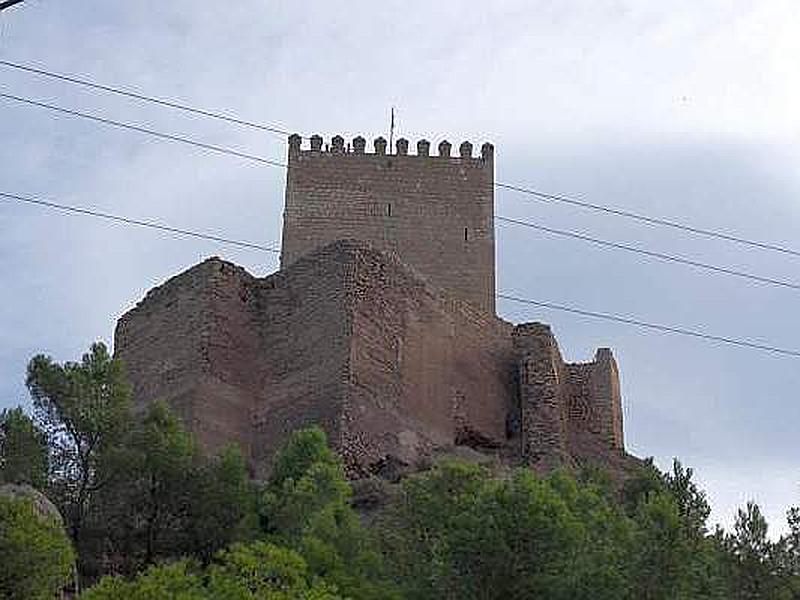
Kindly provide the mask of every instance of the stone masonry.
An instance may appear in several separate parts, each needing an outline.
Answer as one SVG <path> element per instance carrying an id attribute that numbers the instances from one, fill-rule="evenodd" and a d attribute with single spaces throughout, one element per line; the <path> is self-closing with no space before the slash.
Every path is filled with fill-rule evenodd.
<path id="1" fill-rule="evenodd" d="M 366 153 L 364 138 L 355 138 L 351 147 L 345 149 L 343 137 L 334 137 L 328 151 L 322 151 L 322 137 L 311 137 L 310 149 L 302 149 L 300 136 L 289 139 L 289 165 L 287 177 L 281 267 L 286 268 L 303 255 L 316 248 L 340 239 L 368 240 L 377 249 L 396 253 L 405 263 L 413 266 L 433 284 L 492 313 L 495 309 L 495 257 L 493 211 L 494 158 L 491 144 L 483 144 L 479 158 L 473 157 L 472 144 L 462 143 L 457 157 L 451 156 L 451 145 L 446 141 L 439 143 L 438 156 L 429 156 L 429 142 L 422 140 L 417 145 L 417 155 L 409 155 L 407 139 L 397 140 L 396 154 L 386 154 L 386 142 L 381 138 L 375 139 L 375 153 Z"/>
<path id="2" fill-rule="evenodd" d="M 594 462 L 620 473 L 632 463 L 624 448 L 618 369 L 610 350 L 600 349 L 591 363 L 565 364 L 549 327 L 539 323 L 513 325 L 494 315 L 493 149 L 485 143 L 480 159 L 471 157 L 471 145 L 462 143 L 459 157 L 449 157 L 449 144 L 440 144 L 440 156 L 428 157 L 428 142 L 419 142 L 417 156 L 407 155 L 408 142 L 398 139 L 397 154 L 386 154 L 385 142 L 378 137 L 375 154 L 366 154 L 364 138 L 356 138 L 347 149 L 339 136 L 323 151 L 321 137 L 311 138 L 311 150 L 302 150 L 300 137 L 290 138 L 282 262 L 280 271 L 260 279 L 221 259 L 210 258 L 152 290 L 117 325 L 114 349 L 127 368 L 138 407 L 162 398 L 173 406 L 210 453 L 234 442 L 243 449 L 257 478 L 267 475 L 276 449 L 294 429 L 313 424 L 324 427 L 352 477 L 383 473 L 397 466 L 411 468 L 430 457 L 464 445 L 512 464 L 526 464 L 538 470 Z"/>

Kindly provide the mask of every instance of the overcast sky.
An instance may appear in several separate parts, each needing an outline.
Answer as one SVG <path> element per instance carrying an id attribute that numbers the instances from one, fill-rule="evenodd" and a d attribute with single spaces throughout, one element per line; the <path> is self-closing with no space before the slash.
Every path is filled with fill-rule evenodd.
<path id="1" fill-rule="evenodd" d="M 498 180 L 800 248 L 800 24 L 795 1 L 648 1 L 343 2 L 191 1 L 29 0 L 0 14 L 0 57 L 118 85 L 310 134 L 376 137 L 387 132 L 389 106 L 397 106 L 399 133 L 412 139 L 494 142 Z M 589 360 L 597 346 L 612 346 L 622 371 L 627 449 L 666 468 L 675 455 L 694 468 L 714 505 L 713 519 L 729 526 L 736 508 L 751 498 L 761 503 L 775 531 L 783 529 L 786 506 L 800 503 L 800 451 L 798 447 L 800 360 L 499 302 L 500 315 L 514 321 L 551 322 L 567 360 Z M 284 182 L 283 170 L 153 139 L 0 99 L 0 191 L 32 195 L 256 242 L 279 242 Z M 111 341 L 114 322 L 150 288 L 210 255 L 219 255 L 263 276 L 276 270 L 276 256 L 152 232 L 0 200 L 0 407 L 29 403 L 23 380 L 27 359 L 41 351 L 59 360 L 77 359 L 93 340 Z M 768 286 L 497 224 L 498 289 L 522 296 L 800 349 L 799 291 Z M 800 283 L 800 258 L 731 245 L 498 191 L 497 213 Z M 90 111 L 279 160 L 285 159 L 286 145 L 280 137 L 141 104 L 0 68 L 0 91 Z"/>

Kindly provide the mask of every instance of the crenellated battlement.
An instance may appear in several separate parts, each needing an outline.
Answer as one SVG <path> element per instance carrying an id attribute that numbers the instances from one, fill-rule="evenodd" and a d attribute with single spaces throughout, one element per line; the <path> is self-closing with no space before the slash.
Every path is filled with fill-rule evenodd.
<path id="1" fill-rule="evenodd" d="M 374 139 L 372 143 L 373 152 L 367 152 L 367 140 L 361 136 L 357 136 L 348 142 L 340 135 L 333 136 L 328 144 L 322 136 L 315 134 L 310 137 L 306 148 L 303 143 L 304 138 L 298 134 L 294 134 L 289 137 L 289 154 L 290 158 L 302 155 L 312 155 L 373 156 L 377 157 L 394 156 L 408 156 L 431 159 L 465 159 L 472 160 L 476 165 L 493 164 L 494 156 L 494 147 L 488 141 L 481 145 L 479 156 L 473 156 L 473 144 L 466 140 L 459 145 L 457 156 L 451 156 L 452 144 L 446 140 L 440 141 L 437 146 L 438 154 L 433 157 L 430 153 L 431 142 L 425 139 L 418 140 L 416 144 L 416 155 L 409 154 L 410 141 L 405 138 L 396 139 L 394 151 L 389 147 L 385 138 L 381 136 Z"/>
<path id="2" fill-rule="evenodd" d="M 390 149 L 385 137 L 378 136 L 369 144 L 365 137 L 357 136 L 348 141 L 339 134 L 327 140 L 318 134 L 306 139 L 294 133 L 289 139 L 287 180 L 281 264 L 286 267 L 317 248 L 340 239 L 353 239 L 369 242 L 378 249 L 394 253 L 444 291 L 494 314 L 494 147 L 489 143 L 483 143 L 478 154 L 471 142 L 465 141 L 455 147 L 447 140 L 440 140 L 432 150 L 430 140 L 420 139 L 414 144 L 401 136 Z"/>
<path id="3" fill-rule="evenodd" d="M 399 138 L 391 150 L 383 137 L 354 139 L 290 136 L 280 270 L 261 280 L 220 259 L 210 259 L 155 289 L 117 324 L 114 347 L 131 380 L 135 404 L 140 408 L 159 399 L 170 403 L 206 450 L 214 452 L 236 442 L 259 478 L 268 477 L 276 450 L 292 431 L 312 423 L 323 427 L 351 477 L 386 474 L 386 464 L 411 469 L 461 445 L 510 465 L 524 464 L 539 470 L 597 464 L 620 477 L 639 464 L 625 453 L 618 367 L 610 349 L 600 348 L 591 362 L 565 363 L 550 326 L 536 322 L 513 325 L 495 315 L 494 148 L 483 143 L 478 156 L 469 140 L 458 144 Z"/>

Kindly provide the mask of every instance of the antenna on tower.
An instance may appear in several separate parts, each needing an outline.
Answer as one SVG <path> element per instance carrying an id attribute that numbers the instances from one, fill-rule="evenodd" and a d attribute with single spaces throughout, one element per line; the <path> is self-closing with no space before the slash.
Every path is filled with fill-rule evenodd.
<path id="1" fill-rule="evenodd" d="M 393 144 L 393 140 L 395 125 L 395 109 L 392 105 L 391 110 L 390 124 L 389 145 L 389 153 L 392 153 Z"/>

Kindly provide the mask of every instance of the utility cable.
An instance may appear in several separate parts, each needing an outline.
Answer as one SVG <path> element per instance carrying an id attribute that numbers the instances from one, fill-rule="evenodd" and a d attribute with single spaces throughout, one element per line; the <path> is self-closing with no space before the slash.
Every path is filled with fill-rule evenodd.
<path id="1" fill-rule="evenodd" d="M 509 190 L 531 196 L 541 201 L 548 201 L 566 204 L 586 209 L 635 220 L 654 226 L 661 226 L 675 229 L 701 236 L 718 239 L 738 244 L 793 256 L 800 257 L 800 251 L 775 243 L 752 240 L 721 231 L 701 228 L 670 220 L 651 216 L 580 200 L 567 196 L 547 193 L 506 183 L 496 182 L 495 187 Z"/>
<path id="2" fill-rule="evenodd" d="M 508 293 L 501 292 L 496 294 L 497 298 L 505 300 L 578 315 L 630 325 L 654 331 L 691 337 L 785 356 L 800 357 L 800 351 L 782 348 L 758 342 L 724 336 L 720 336 L 686 328 L 655 323 L 620 315 L 592 311 L 576 307 L 519 297 Z M 87 216 L 97 217 L 130 225 L 145 227 L 168 233 L 214 241 L 279 254 L 280 250 L 266 246 L 207 234 L 193 230 L 177 228 L 153 221 L 145 221 L 98 211 L 0 191 L 0 198 L 65 211 Z"/>
<path id="3" fill-rule="evenodd" d="M 576 239 L 612 249 L 621 250 L 642 255 L 660 260 L 712 271 L 718 273 L 743 278 L 765 284 L 800 290 L 800 284 L 784 280 L 771 278 L 729 268 L 714 265 L 697 261 L 683 257 L 649 250 L 639 247 L 597 238 L 577 232 L 552 228 L 527 221 L 506 217 L 499 215 L 495 215 L 495 220 L 533 229 L 554 235 Z"/>
<path id="4" fill-rule="evenodd" d="M 497 298 L 505 300 L 578 315 L 598 319 L 606 320 L 630 325 L 655 331 L 692 337 L 710 341 L 743 347 L 787 356 L 800 357 L 800 351 L 787 349 L 741 339 L 715 335 L 679 327 L 670 326 L 644 321 L 638 319 L 607 313 L 591 311 L 571 306 L 538 301 L 519 297 L 504 293 L 498 293 Z"/>
<path id="5" fill-rule="evenodd" d="M 58 73 L 6 60 L 0 60 L 0 65 L 10 68 L 98 90 L 190 113 L 276 134 L 276 135 L 287 136 L 293 133 L 276 126 L 245 120 L 225 113 L 217 112 L 195 107 L 165 99 L 146 95 L 141 93 L 91 81 L 85 78 Z"/>
<path id="6" fill-rule="evenodd" d="M 161 132 L 155 130 L 78 111 L 6 93 L 0 91 L 0 98 L 3 98 L 65 114 L 90 120 L 104 124 L 156 137 L 170 141 L 183 143 L 214 152 L 226 154 L 261 163 L 279 167 L 286 168 L 287 164 L 240 151 L 210 144 L 189 138 Z"/>
<path id="7" fill-rule="evenodd" d="M 197 238 L 250 249 L 274 253 L 280 253 L 280 249 L 259 244 L 222 237 L 197 231 L 178 228 L 153 221 L 136 219 L 76 206 L 67 205 L 37 198 L 0 191 L 0 198 L 50 208 L 81 215 L 94 217 L 130 225 L 153 229 L 182 236 Z"/>
<path id="8" fill-rule="evenodd" d="M 800 252 L 781 244 L 752 240 L 723 231 L 698 227 L 673 220 L 657 217 L 582 200 L 567 195 L 553 194 L 509 183 L 495 182 L 495 187 L 529 195 L 541 201 L 558 202 L 590 210 L 638 221 L 653 226 L 660 226 L 674 229 L 700 236 L 717 239 L 764 250 L 772 251 L 800 258 Z M 144 101 L 243 126 L 288 136 L 291 132 L 284 129 L 239 118 L 232 115 L 195 107 L 92 81 L 87 78 L 59 73 L 12 61 L 0 60 L 1 66 L 59 80 L 81 86 Z"/>
<path id="9" fill-rule="evenodd" d="M 746 279 L 764 284 L 800 290 L 800 284 L 741 271 L 731 268 L 713 265 L 673 255 L 653 251 L 593 237 L 579 233 L 551 228 L 526 221 L 495 215 L 498 220 L 539 230 L 555 235 L 577 239 L 606 247 L 638 254 L 665 261 Z M 191 138 L 169 134 L 132 124 L 113 120 L 82 112 L 1 92 L 0 97 L 46 109 L 60 113 L 87 119 L 104 124 L 152 136 L 174 142 L 183 143 L 206 150 L 287 169 L 288 164 L 229 148 L 210 144 Z"/>

